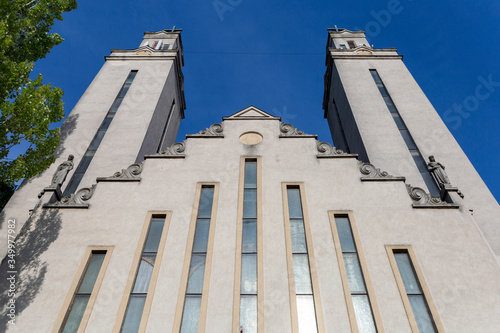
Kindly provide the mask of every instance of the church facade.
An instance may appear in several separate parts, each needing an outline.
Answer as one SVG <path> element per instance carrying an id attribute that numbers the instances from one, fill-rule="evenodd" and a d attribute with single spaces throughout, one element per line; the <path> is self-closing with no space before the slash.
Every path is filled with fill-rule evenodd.
<path id="1" fill-rule="evenodd" d="M 65 122 L 57 162 L 39 176 L 24 182 L 1 214 L 1 257 L 0 332 L 285 332 L 497 332 L 500 325 L 500 211 L 499 206 L 404 65 L 396 49 L 373 49 L 361 31 L 329 28 L 326 61 L 324 108 L 335 145 L 318 141 L 315 133 L 307 133 L 252 105 L 226 117 L 179 142 L 174 142 L 185 108 L 182 71 L 183 61 L 180 29 L 147 33 L 137 50 L 112 50 L 104 65 Z"/>

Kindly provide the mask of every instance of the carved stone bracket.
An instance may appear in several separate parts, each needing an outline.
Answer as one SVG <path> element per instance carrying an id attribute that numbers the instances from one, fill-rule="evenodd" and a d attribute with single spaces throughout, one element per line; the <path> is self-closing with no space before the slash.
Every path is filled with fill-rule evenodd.
<path id="1" fill-rule="evenodd" d="M 146 155 L 145 157 L 146 159 L 151 158 L 185 158 L 185 153 L 184 155 L 186 145 L 186 141 L 184 140 L 185 141 L 179 143 L 175 143 L 169 147 L 167 149 L 156 154 L 150 155 Z"/>
<path id="2" fill-rule="evenodd" d="M 425 192 L 422 188 L 416 187 L 406 184 L 406 187 L 409 195 L 413 202 L 413 207 L 416 208 L 459 208 L 458 204 L 444 202 L 438 197 L 432 197 L 429 193 Z"/>
<path id="3" fill-rule="evenodd" d="M 76 193 L 72 194 L 68 197 L 64 197 L 59 201 L 52 203 L 43 204 L 43 208 L 89 208 L 89 201 L 94 193 L 97 185 L 96 183 L 89 188 L 83 188 L 79 189 Z"/>
<path id="4" fill-rule="evenodd" d="M 292 138 L 296 137 L 303 138 L 317 138 L 317 135 L 305 134 L 304 132 L 297 129 L 290 124 L 285 124 L 287 123 L 280 122 L 280 138 Z"/>
<path id="5" fill-rule="evenodd" d="M 360 165 L 359 169 L 362 174 L 366 176 L 361 177 L 361 181 L 405 181 L 405 177 L 395 176 L 389 174 L 385 171 L 381 171 L 378 167 L 377 169 L 373 164 L 360 162 L 359 160 L 359 165 Z"/>
<path id="6" fill-rule="evenodd" d="M 318 154 L 317 153 L 317 158 L 347 158 L 352 157 L 357 158 L 358 154 L 349 154 L 341 150 L 334 147 L 328 143 L 326 142 L 322 142 L 318 141 L 316 142 Z"/>
<path id="7" fill-rule="evenodd" d="M 112 176 L 108 177 L 99 177 L 97 178 L 97 182 L 108 181 L 133 181 L 137 182 L 141 180 L 140 175 L 142 173 L 143 167 L 143 162 L 139 163 L 130 165 L 127 169 L 123 169 L 121 170 L 123 171 L 114 173 Z"/>
<path id="8" fill-rule="evenodd" d="M 202 137 L 205 138 L 209 137 L 216 138 L 222 138 L 224 137 L 223 132 L 223 128 L 222 123 L 218 123 L 220 124 L 214 124 L 212 125 L 208 128 L 199 132 L 198 134 L 189 134 L 185 136 L 188 138 L 198 138 Z"/>

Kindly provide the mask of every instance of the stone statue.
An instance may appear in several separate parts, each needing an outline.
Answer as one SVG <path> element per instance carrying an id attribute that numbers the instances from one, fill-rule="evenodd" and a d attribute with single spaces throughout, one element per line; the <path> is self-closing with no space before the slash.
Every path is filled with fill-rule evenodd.
<path id="1" fill-rule="evenodd" d="M 432 154 L 429 158 L 428 169 L 431 173 L 441 189 L 445 187 L 445 185 L 450 185 L 450 181 L 445 171 L 444 172 L 445 167 L 440 163 L 435 161 L 435 159 L 433 155 Z"/>
<path id="2" fill-rule="evenodd" d="M 73 161 L 74 157 L 73 155 L 69 155 L 68 160 L 59 165 L 59 166 L 52 179 L 51 186 L 52 187 L 57 187 L 62 185 L 66 178 L 66 177 L 70 170 L 72 170 L 74 165 Z"/>

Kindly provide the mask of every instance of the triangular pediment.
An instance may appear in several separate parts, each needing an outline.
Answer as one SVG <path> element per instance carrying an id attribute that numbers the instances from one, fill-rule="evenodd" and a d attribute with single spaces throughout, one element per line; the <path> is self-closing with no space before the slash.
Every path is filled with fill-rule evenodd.
<path id="1" fill-rule="evenodd" d="M 227 120 L 237 120 L 241 119 L 245 120 L 254 119 L 259 119 L 280 120 L 280 117 L 275 117 L 264 111 L 254 106 L 250 106 L 240 111 L 239 111 L 232 115 L 228 117 L 225 117 L 222 119 Z"/>

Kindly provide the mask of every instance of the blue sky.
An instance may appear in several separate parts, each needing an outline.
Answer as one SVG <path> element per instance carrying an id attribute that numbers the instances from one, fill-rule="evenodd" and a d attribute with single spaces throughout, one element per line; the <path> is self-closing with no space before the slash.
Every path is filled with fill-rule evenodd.
<path id="1" fill-rule="evenodd" d="M 104 1 L 80 1 L 77 10 L 64 15 L 65 20 L 56 24 L 53 30 L 61 34 L 66 40 L 36 65 L 35 73 L 42 72 L 46 81 L 63 89 L 66 114 L 70 112 L 104 62 L 104 58 L 112 48 L 132 49 L 138 47 L 144 31 L 156 31 L 175 27 L 183 29 L 185 92 L 187 108 L 179 131 L 178 142 L 188 133 L 194 133 L 249 105 L 254 105 L 282 118 L 305 132 L 318 134 L 321 141 L 331 141 L 327 121 L 323 117 L 322 103 L 327 29 L 336 26 L 353 30 L 366 29 L 369 42 L 377 48 L 396 47 L 413 75 L 498 201 L 500 197 L 500 179 L 497 175 L 500 158 L 500 67 L 498 63 L 500 51 L 500 3 L 488 0 L 477 2 L 468 0 L 420 1 L 403 0 L 379 1 L 267 1 L 255 0 L 155 1 L 108 0 Z M 476 95 L 476 88 L 490 80 L 488 94 Z M 242 54 L 209 53 L 211 52 L 232 52 Z M 265 53 L 292 53 L 287 55 Z"/>

